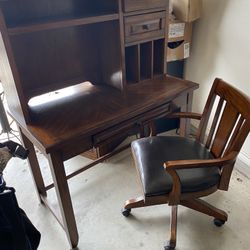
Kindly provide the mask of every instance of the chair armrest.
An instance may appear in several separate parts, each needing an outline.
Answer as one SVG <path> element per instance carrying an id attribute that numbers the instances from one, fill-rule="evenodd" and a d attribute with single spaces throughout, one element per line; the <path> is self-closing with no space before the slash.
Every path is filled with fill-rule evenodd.
<path id="1" fill-rule="evenodd" d="M 197 160 L 184 160 L 168 161 L 164 163 L 164 167 L 167 172 L 168 170 L 169 169 L 175 169 L 173 170 L 188 168 L 195 168 L 208 167 L 221 166 L 231 164 L 235 161 L 238 153 L 234 151 L 228 155 L 224 157 L 215 159 Z"/>
<path id="2" fill-rule="evenodd" d="M 184 160 L 168 161 L 164 163 L 164 167 L 167 172 L 169 173 L 172 178 L 173 182 L 173 186 L 171 191 L 169 195 L 169 205 L 175 205 L 179 204 L 181 195 L 181 183 L 180 178 L 176 170 L 181 169 L 201 168 L 204 167 L 221 167 L 234 164 L 235 161 L 238 153 L 234 151 L 228 155 L 224 157 L 216 159 L 200 160 Z M 222 171 L 222 178 L 221 182 L 224 182 L 219 184 L 225 186 L 226 184 L 224 183 L 226 178 L 229 179 L 231 174 L 232 169 L 226 170 L 223 167 Z"/>
<path id="3" fill-rule="evenodd" d="M 177 113 L 168 114 L 170 115 L 166 116 L 166 118 L 187 118 L 192 119 L 201 120 L 202 115 L 198 113 L 190 112 L 175 112 Z"/>

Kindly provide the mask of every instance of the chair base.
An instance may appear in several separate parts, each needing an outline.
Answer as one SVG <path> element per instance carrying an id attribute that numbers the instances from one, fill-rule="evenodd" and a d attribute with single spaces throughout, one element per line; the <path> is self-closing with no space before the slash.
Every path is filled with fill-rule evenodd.
<path id="1" fill-rule="evenodd" d="M 178 206 L 176 205 L 171 207 L 171 217 L 170 230 L 171 234 L 170 235 L 170 239 L 168 243 L 167 247 L 167 249 L 165 245 L 164 249 L 165 248 L 164 250 L 174 250 L 176 246 L 177 230 L 177 218 Z"/>
<path id="2" fill-rule="evenodd" d="M 164 250 L 174 250 L 175 248 L 176 247 L 172 247 L 170 242 L 167 242 L 166 246 L 165 244 L 164 246 Z"/>
<path id="3" fill-rule="evenodd" d="M 221 226 L 227 221 L 228 217 L 227 213 L 198 198 L 193 198 L 186 200 L 181 200 L 179 204 L 210 216 L 214 217 L 214 224 L 217 226 Z M 130 214 L 132 208 L 136 208 L 161 204 L 168 203 L 167 197 L 146 197 L 144 200 L 144 197 L 139 197 L 137 198 L 126 201 L 122 214 L 127 218 Z M 177 216 L 178 206 L 174 204 L 171 208 L 171 212 L 170 235 L 170 239 L 166 245 L 164 246 L 164 250 L 174 250 L 176 246 L 177 230 Z"/>
<path id="4" fill-rule="evenodd" d="M 219 209 L 206 202 L 203 200 L 196 198 L 188 200 L 182 200 L 179 204 L 207 215 L 210 216 L 214 217 L 216 219 L 226 222 L 228 218 L 228 217 L 227 213 L 222 210 Z"/>

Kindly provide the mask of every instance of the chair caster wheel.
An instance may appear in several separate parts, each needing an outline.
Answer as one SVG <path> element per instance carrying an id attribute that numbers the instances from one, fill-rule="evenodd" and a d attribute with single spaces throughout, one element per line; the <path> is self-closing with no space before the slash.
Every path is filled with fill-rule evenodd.
<path id="1" fill-rule="evenodd" d="M 123 216 L 128 217 L 130 215 L 131 211 L 131 209 L 124 209 L 126 208 L 122 209 L 122 212 Z"/>
<path id="2" fill-rule="evenodd" d="M 215 218 L 213 222 L 215 223 L 213 224 L 217 226 L 218 227 L 222 227 L 220 226 L 224 225 L 225 221 L 223 220 L 217 219 Z"/>
<path id="3" fill-rule="evenodd" d="M 175 247 L 168 246 L 164 246 L 164 250 L 175 250 Z"/>
<path id="4" fill-rule="evenodd" d="M 172 245 L 171 247 L 171 243 L 169 241 L 165 243 L 167 244 L 165 245 L 164 246 L 164 250 L 175 250 L 175 246 Z"/>

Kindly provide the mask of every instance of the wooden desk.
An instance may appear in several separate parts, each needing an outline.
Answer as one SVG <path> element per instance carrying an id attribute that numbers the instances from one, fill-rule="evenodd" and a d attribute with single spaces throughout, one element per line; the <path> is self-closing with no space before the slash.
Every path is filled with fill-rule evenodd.
<path id="1" fill-rule="evenodd" d="M 168 19 L 169 11 L 168 0 L 111 0 L 107 1 L 99 0 L 45 0 L 41 1 L 23 0 L 0 1 L 0 73 L 10 113 L 18 124 L 25 145 L 30 151 L 29 159 L 38 194 L 42 202 L 47 205 L 46 192 L 55 186 L 62 216 L 59 221 L 65 230 L 69 241 L 72 247 L 77 246 L 78 236 L 76 224 L 67 182 L 68 179 L 112 155 L 106 155 L 89 165 L 66 177 L 63 162 L 72 157 L 92 148 L 110 144 L 110 139 L 119 141 L 128 134 L 137 134 L 144 135 L 144 129 L 153 119 L 158 118 L 170 113 L 177 107 L 188 112 L 191 108 L 193 90 L 197 88 L 197 84 L 165 76 L 168 38 Z M 35 154 L 34 145 L 47 157 L 49 161 L 54 183 L 45 187 L 37 159 Z M 46 103 L 32 105 L 33 99 L 39 96 L 66 87 L 70 87 L 63 98 L 49 102 L 45 97 Z M 182 134 L 187 129 L 188 125 L 182 122 L 181 127 Z M 79 84 L 88 81 L 92 83 Z"/>
<path id="2" fill-rule="evenodd" d="M 51 188 L 55 187 L 63 221 L 59 221 L 65 230 L 69 241 L 72 247 L 77 246 L 78 240 L 77 228 L 67 182 L 67 179 L 93 166 L 98 162 L 102 161 L 105 157 L 67 177 L 65 173 L 63 162 L 66 160 L 109 140 L 122 133 L 131 131 L 136 133 L 140 133 L 146 125 L 154 119 L 170 114 L 173 108 L 180 107 L 182 111 L 190 111 L 193 91 L 198 88 L 197 84 L 187 81 L 181 80 L 167 76 L 163 76 L 156 80 L 129 86 L 126 91 L 122 92 L 115 90 L 117 89 L 91 85 L 93 84 L 88 83 L 73 87 L 72 94 L 60 100 L 38 105 L 31 107 L 31 113 L 34 121 L 31 125 L 19 124 L 25 146 L 30 150 L 29 160 L 34 179 L 36 184 L 37 191 L 42 202 L 49 206 L 46 196 L 47 191 Z M 46 187 L 45 186 L 36 157 L 33 145 L 37 146 L 48 159 L 49 161 L 54 183 Z M 187 124 L 182 122 L 181 127 L 184 134 Z M 93 99 L 96 100 L 93 104 Z"/>

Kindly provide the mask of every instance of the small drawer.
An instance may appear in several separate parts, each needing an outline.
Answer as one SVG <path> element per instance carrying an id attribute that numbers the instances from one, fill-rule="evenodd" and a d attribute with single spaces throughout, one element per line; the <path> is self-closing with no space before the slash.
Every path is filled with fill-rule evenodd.
<path id="1" fill-rule="evenodd" d="M 166 8 L 167 4 L 167 0 L 124 0 L 123 2 L 124 12 L 128 12 L 144 10 L 158 8 Z"/>
<path id="2" fill-rule="evenodd" d="M 134 133 L 138 133 L 135 131 L 139 131 L 139 125 L 134 120 L 132 121 L 129 120 L 129 121 L 123 123 L 112 127 L 105 130 L 93 136 L 92 141 L 93 139 L 93 145 L 96 147 L 104 145 L 102 144 L 107 144 L 111 142 L 116 138 L 124 137 L 125 138 L 132 132 L 130 131 L 134 131 Z"/>
<path id="3" fill-rule="evenodd" d="M 170 103 L 166 103 L 162 105 L 157 107 L 152 110 L 145 112 L 142 119 L 140 120 L 142 125 L 145 125 L 153 120 L 160 118 L 165 116 L 171 112 L 171 107 Z"/>
<path id="4" fill-rule="evenodd" d="M 159 12 L 141 15 L 140 15 L 125 17 L 124 24 L 125 22 L 125 43 L 130 43 L 143 40 L 149 40 L 147 39 L 152 38 L 154 39 L 163 37 L 165 33 L 166 13 L 166 12 L 162 11 L 164 12 Z"/>
<path id="5" fill-rule="evenodd" d="M 147 124 L 154 119 L 162 117 L 170 113 L 170 103 L 166 103 L 159 106 L 140 114 L 140 115 L 136 116 L 117 125 L 110 127 L 103 131 L 96 134 L 92 136 L 92 142 L 94 147 L 102 147 L 103 145 L 107 145 L 111 143 L 117 139 L 122 138 L 120 137 L 126 138 L 126 136 L 138 134 L 143 126 Z"/>

